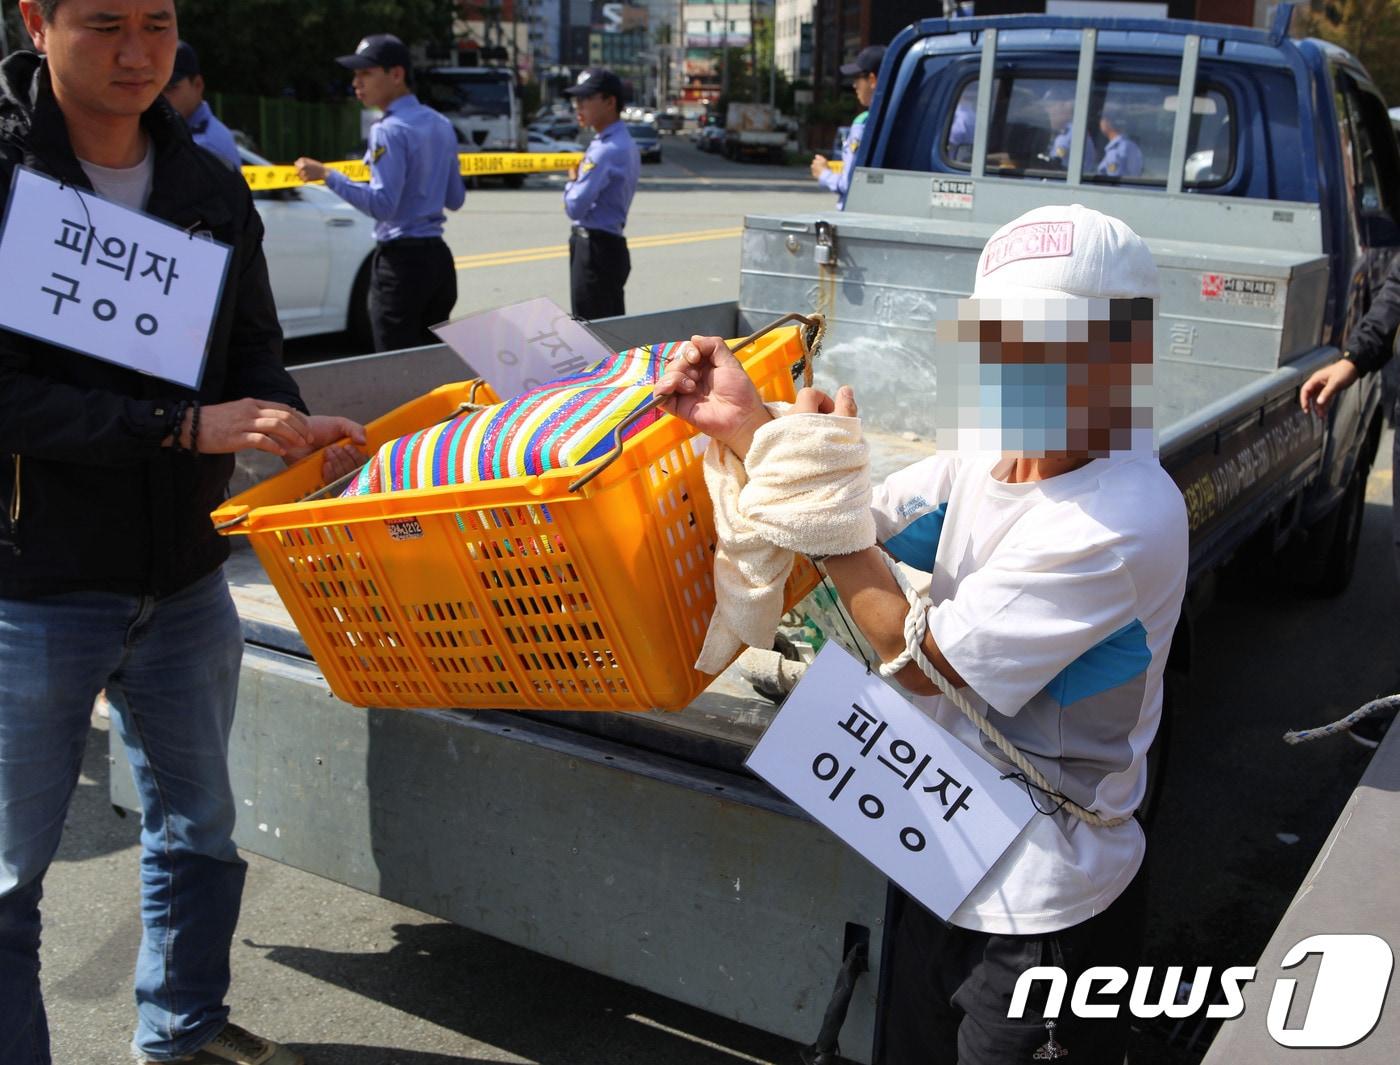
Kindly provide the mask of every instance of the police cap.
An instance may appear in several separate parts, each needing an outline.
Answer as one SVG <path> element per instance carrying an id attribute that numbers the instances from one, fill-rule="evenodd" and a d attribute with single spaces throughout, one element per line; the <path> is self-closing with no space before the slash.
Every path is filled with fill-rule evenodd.
<path id="1" fill-rule="evenodd" d="M 592 67 L 583 71 L 578 77 L 575 85 L 563 91 L 566 96 L 583 97 L 601 94 L 614 96 L 620 103 L 623 95 L 623 85 L 621 79 L 609 69 L 598 67 Z"/>
<path id="2" fill-rule="evenodd" d="M 353 70 L 366 69 L 377 67 L 388 69 L 398 66 L 410 71 L 412 67 L 412 57 L 408 48 L 397 36 L 390 34 L 376 34 L 362 38 L 353 55 L 337 57 L 336 61 L 339 65 Z"/>
<path id="3" fill-rule="evenodd" d="M 187 42 L 182 40 L 178 44 L 175 56 L 174 64 L 169 84 L 173 85 L 186 78 L 200 75 L 201 71 L 197 54 L 194 48 Z"/>
<path id="4" fill-rule="evenodd" d="M 840 68 L 840 72 L 843 76 L 851 77 L 878 73 L 886 51 L 885 46 L 873 45 L 862 49 L 853 63 L 843 64 Z"/>

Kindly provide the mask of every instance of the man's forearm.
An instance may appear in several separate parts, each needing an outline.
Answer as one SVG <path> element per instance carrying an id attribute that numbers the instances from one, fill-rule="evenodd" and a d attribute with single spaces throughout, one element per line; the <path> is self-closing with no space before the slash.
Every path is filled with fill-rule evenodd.
<path id="1" fill-rule="evenodd" d="M 854 620 L 882 661 L 891 661 L 905 650 L 904 622 L 910 607 L 889 569 L 880 547 L 871 547 L 857 553 L 826 558 L 824 565 Z M 917 665 L 910 663 L 894 677 L 909 692 L 922 695 L 937 694 L 938 690 Z M 938 648 L 931 634 L 926 634 L 921 648 L 940 674 L 957 687 L 964 687 L 965 683 Z"/>

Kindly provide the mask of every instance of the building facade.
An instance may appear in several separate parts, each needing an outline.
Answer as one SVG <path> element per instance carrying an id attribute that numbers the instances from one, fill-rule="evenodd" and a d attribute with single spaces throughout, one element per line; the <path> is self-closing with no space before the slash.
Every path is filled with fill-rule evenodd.
<path id="1" fill-rule="evenodd" d="M 773 42 L 774 0 L 722 0 L 708 3 L 682 3 L 680 14 L 683 87 L 679 96 L 686 103 L 711 103 L 727 93 L 736 75 L 747 74 L 769 63 Z M 764 53 L 761 58 L 756 54 L 761 43 Z"/>
<path id="2" fill-rule="evenodd" d="M 812 56 L 816 0 L 777 0 L 775 10 L 775 28 L 774 33 L 776 66 L 792 81 L 808 79 L 812 76 Z"/>
<path id="3" fill-rule="evenodd" d="M 901 30 L 914 21 L 943 16 L 944 4 L 938 0 L 814 0 L 813 81 L 832 90 L 843 84 L 838 68 L 868 44 L 887 44 Z M 1072 16 L 1169 17 L 1242 25 L 1264 25 L 1274 4 L 1262 0 L 978 0 L 960 5 L 979 16 L 1024 13 L 1068 15 Z"/>

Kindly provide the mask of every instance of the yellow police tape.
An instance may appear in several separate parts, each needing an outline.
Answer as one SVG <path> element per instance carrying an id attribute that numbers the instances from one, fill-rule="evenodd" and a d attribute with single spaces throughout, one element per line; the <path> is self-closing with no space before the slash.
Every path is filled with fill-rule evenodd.
<path id="1" fill-rule="evenodd" d="M 479 152 L 459 154 L 460 173 L 465 176 L 519 175 L 565 170 L 579 164 L 584 157 L 581 153 Z M 297 187 L 308 183 L 301 180 L 293 166 L 242 166 L 243 176 L 253 191 L 265 191 Z M 370 167 L 362 161 L 337 161 L 324 164 L 327 168 L 341 173 L 353 181 L 366 182 L 370 181 Z"/>

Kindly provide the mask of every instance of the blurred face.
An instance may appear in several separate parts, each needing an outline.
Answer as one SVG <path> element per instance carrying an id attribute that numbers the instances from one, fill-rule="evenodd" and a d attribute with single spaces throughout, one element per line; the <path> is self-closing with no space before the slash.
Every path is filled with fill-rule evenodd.
<path id="1" fill-rule="evenodd" d="M 877 85 L 877 74 L 859 74 L 854 81 L 854 89 L 861 107 L 869 107 Z"/>
<path id="2" fill-rule="evenodd" d="M 401 66 L 387 69 L 380 66 L 354 71 L 352 83 L 356 97 L 367 108 L 382 109 L 405 93 L 405 72 Z"/>
<path id="3" fill-rule="evenodd" d="M 1055 130 L 1061 130 L 1071 122 L 1073 111 L 1073 101 L 1057 98 L 1046 101 L 1045 107 L 1051 123 L 1051 128 Z"/>
<path id="4" fill-rule="evenodd" d="M 969 446 L 1024 457 L 1066 455 L 1095 458 L 1133 449 L 1135 435 L 1152 430 L 1151 384 L 1154 305 L 1152 300 L 1093 300 L 1088 314 L 1060 301 L 1046 300 L 1026 318 L 1027 308 L 971 299 L 959 301 L 959 321 L 939 324 L 939 338 L 958 344 L 957 364 L 948 366 L 953 395 L 938 394 L 939 402 L 956 404 L 958 410 L 944 413 L 938 425 L 958 428 L 945 440 L 950 449 Z M 1018 317 L 996 317 L 999 313 L 1015 309 Z M 940 427 L 939 448 L 946 446 Z"/>
<path id="5" fill-rule="evenodd" d="M 178 38 L 174 0 L 65 0 L 55 9 L 53 21 L 46 23 L 33 0 L 20 0 L 21 15 L 37 49 L 47 55 L 56 97 L 66 114 L 75 111 L 94 117 L 140 116 L 155 101 L 170 80 Z"/>
<path id="6" fill-rule="evenodd" d="M 580 124 L 600 132 L 618 119 L 617 102 L 615 98 L 597 93 L 574 98 L 575 110 Z"/>
<path id="7" fill-rule="evenodd" d="M 188 120 L 203 100 L 204 82 L 201 74 L 195 76 L 183 78 L 167 86 L 163 94 L 167 100 L 183 118 Z"/>

